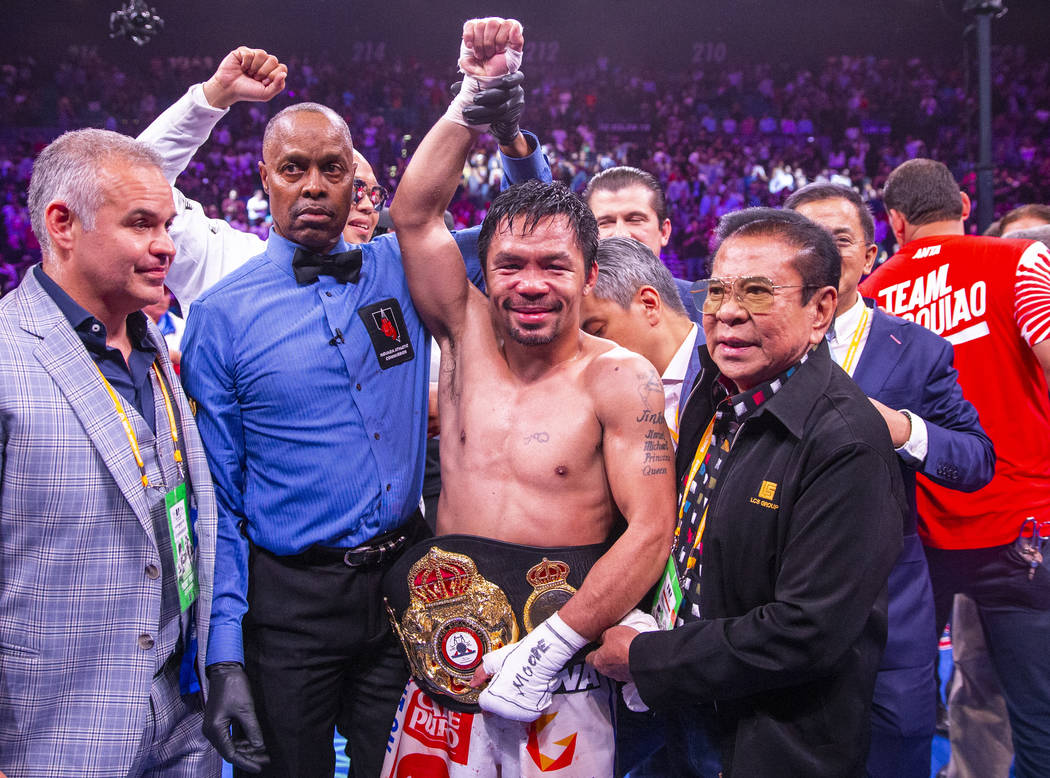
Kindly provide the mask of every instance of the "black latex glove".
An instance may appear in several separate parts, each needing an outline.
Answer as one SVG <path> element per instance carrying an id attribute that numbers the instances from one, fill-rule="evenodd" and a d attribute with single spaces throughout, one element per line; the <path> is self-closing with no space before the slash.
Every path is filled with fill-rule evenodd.
<path id="1" fill-rule="evenodd" d="M 520 118 L 524 107 L 525 95 L 521 85 L 525 75 L 520 71 L 500 77 L 498 82 L 476 94 L 473 99 L 474 104 L 463 109 L 463 117 L 470 124 L 489 124 L 491 133 L 501 145 L 511 145 L 518 134 Z M 458 94 L 462 81 L 452 85 L 453 94 Z"/>
<path id="2" fill-rule="evenodd" d="M 256 714 L 248 680 L 242 665 L 235 662 L 220 662 L 208 666 L 206 670 L 210 689 L 203 717 L 203 733 L 224 759 L 236 767 L 254 774 L 260 773 L 270 760 L 266 752 Z M 231 723 L 237 732 L 244 732 L 244 737 L 231 738 Z"/>

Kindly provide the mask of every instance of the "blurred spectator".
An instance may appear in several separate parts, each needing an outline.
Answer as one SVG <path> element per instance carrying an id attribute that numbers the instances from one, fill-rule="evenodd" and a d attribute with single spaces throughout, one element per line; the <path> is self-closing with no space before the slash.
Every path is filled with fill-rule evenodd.
<path id="1" fill-rule="evenodd" d="M 142 309 L 145 314 L 155 323 L 163 336 L 168 347 L 170 358 L 176 373 L 180 373 L 181 351 L 181 339 L 185 324 L 183 318 L 170 308 L 175 300 L 172 294 L 165 286 L 165 293 L 158 302 Z"/>
<path id="2" fill-rule="evenodd" d="M 251 197 L 247 202 L 247 216 L 250 225 L 255 226 L 266 219 L 269 214 L 269 206 L 268 199 L 261 188 L 257 188 Z"/>
<path id="3" fill-rule="evenodd" d="M 1004 237 L 1019 231 L 1026 230 L 1050 224 L 1050 206 L 1038 204 L 1027 204 L 1015 208 L 1004 215 L 999 222 L 1000 232 Z"/>

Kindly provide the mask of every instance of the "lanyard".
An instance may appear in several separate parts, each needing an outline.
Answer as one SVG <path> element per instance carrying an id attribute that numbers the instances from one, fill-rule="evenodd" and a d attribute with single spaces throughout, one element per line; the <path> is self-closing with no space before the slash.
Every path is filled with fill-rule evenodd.
<path id="1" fill-rule="evenodd" d="M 713 416 L 702 436 L 702 441 L 692 462 L 684 484 L 683 492 L 678 511 L 678 520 L 675 532 L 675 543 L 676 547 L 681 533 L 682 523 L 684 516 L 685 505 L 688 499 L 688 490 L 705 458 L 712 442 L 715 417 Z M 701 517 L 688 562 L 687 568 L 692 568 L 695 564 L 695 550 L 701 541 L 706 525 L 706 518 L 708 502 Z"/>
<path id="2" fill-rule="evenodd" d="M 685 486 L 681 491 L 681 499 L 678 503 L 678 520 L 674 530 L 674 547 L 678 547 L 678 540 L 681 536 L 681 521 L 685 519 L 686 503 L 689 498 L 689 487 L 708 454 L 714 434 L 716 417 L 712 416 L 707 429 L 703 430 L 703 436 L 692 463 L 689 467 L 689 474 L 686 478 Z M 696 536 L 693 540 L 693 546 L 689 551 L 689 558 L 686 562 L 686 571 L 692 570 L 696 565 L 696 551 L 703 537 L 703 531 L 708 527 L 708 509 L 711 505 L 710 499 L 707 505 L 703 506 L 703 512 L 699 524 L 696 528 Z"/>
<path id="3" fill-rule="evenodd" d="M 133 428 L 117 394 L 96 364 L 96 368 L 108 392 L 121 421 L 141 476 L 143 487 L 149 487 L 149 480 L 145 470 L 144 462 Z M 175 461 L 178 467 L 180 478 L 183 477 L 183 459 L 179 444 L 178 431 L 170 395 L 162 374 L 154 361 L 152 367 L 157 377 L 161 390 L 173 443 Z"/>
<path id="4" fill-rule="evenodd" d="M 871 316 L 870 309 L 864 304 L 860 319 L 842 363 L 842 368 L 846 373 L 852 377 L 854 363 L 869 320 Z"/>
<path id="5" fill-rule="evenodd" d="M 716 417 L 712 417 L 704 433 L 696 454 L 692 462 L 686 479 L 684 483 L 683 495 L 679 505 L 678 516 L 680 521 L 684 516 L 684 509 L 688 496 L 688 489 L 705 458 L 713 438 L 713 429 Z"/>

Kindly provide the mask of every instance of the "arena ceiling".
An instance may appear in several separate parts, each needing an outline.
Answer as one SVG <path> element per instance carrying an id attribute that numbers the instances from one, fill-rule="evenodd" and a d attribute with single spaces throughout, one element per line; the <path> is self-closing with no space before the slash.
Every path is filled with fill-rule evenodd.
<path id="1" fill-rule="evenodd" d="M 348 61 L 377 56 L 418 55 L 425 59 L 455 52 L 452 43 L 463 19 L 481 13 L 517 16 L 525 25 L 536 56 L 558 62 L 605 56 L 617 62 L 679 67 L 727 58 L 799 60 L 841 53 L 924 57 L 962 54 L 965 29 L 973 17 L 962 12 L 964 0 L 618 0 L 565 0 L 561 3 L 519 0 L 443 0 L 427 3 L 416 0 L 223 0 L 155 0 L 151 3 L 166 24 L 162 33 L 141 50 L 126 41 L 108 39 L 109 13 L 127 0 L 5 0 L 4 51 L 41 55 L 70 45 L 95 44 L 108 56 L 140 57 L 173 54 L 221 54 L 242 41 L 280 51 L 317 51 Z M 1009 12 L 993 23 L 993 42 L 1026 44 L 1038 50 L 1045 47 L 1050 21 L 1049 0 L 1003 0 Z"/>

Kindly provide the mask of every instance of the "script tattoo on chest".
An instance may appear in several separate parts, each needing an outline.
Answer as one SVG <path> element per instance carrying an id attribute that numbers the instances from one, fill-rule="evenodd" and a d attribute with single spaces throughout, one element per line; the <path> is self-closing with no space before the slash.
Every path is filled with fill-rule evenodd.
<path id="1" fill-rule="evenodd" d="M 535 432 L 525 437 L 524 440 L 525 445 L 528 445 L 534 441 L 541 444 L 549 442 L 550 436 L 548 432 L 542 431 L 540 432 Z"/>

